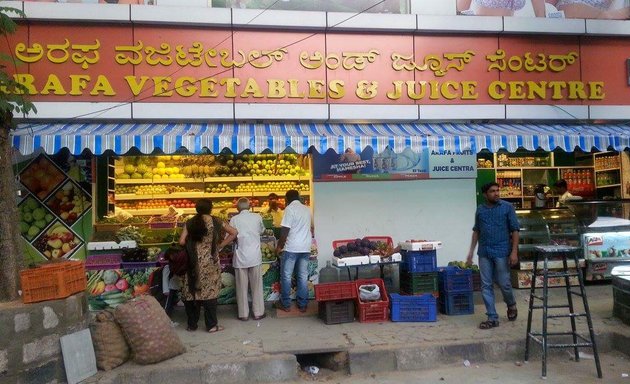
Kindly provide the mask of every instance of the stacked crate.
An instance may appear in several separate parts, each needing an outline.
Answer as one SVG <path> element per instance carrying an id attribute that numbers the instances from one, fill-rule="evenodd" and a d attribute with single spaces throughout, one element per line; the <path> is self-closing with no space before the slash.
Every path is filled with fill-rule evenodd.
<path id="1" fill-rule="evenodd" d="M 428 293 L 438 297 L 439 293 L 438 286 L 437 263 L 437 250 L 431 250 L 429 251 L 402 251 L 402 261 L 400 265 L 400 291 L 405 295 L 422 295 Z"/>
<path id="2" fill-rule="evenodd" d="M 437 320 L 436 297 L 439 297 L 437 267 L 437 250 L 402 251 L 402 261 L 400 265 L 400 291 L 402 295 L 391 295 L 390 300 L 392 304 L 391 309 L 391 321 L 417 322 L 429 322 Z"/>
<path id="3" fill-rule="evenodd" d="M 472 271 L 468 269 L 461 269 L 457 267 L 446 266 L 448 267 L 440 267 L 438 272 L 439 296 L 439 300 L 440 312 L 449 315 L 465 315 L 474 313 L 473 290 Z"/>
<path id="4" fill-rule="evenodd" d="M 357 299 L 357 287 L 354 281 L 348 282 L 337 282 L 318 284 L 314 285 L 315 291 L 315 298 L 318 303 L 319 317 L 327 324 L 336 324 L 353 322 L 355 313 L 355 302 Z"/>

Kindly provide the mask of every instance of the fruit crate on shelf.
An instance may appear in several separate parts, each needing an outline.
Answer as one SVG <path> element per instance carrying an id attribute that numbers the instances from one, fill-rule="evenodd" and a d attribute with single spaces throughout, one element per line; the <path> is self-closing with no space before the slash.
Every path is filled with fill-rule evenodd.
<path id="1" fill-rule="evenodd" d="M 60 299 L 68 297 L 74 294 L 85 290 L 87 283 L 84 263 L 81 261 L 64 261 L 41 265 L 35 268 L 21 271 L 20 273 L 22 292 L 22 299 L 24 303 L 31 303 L 49 300 Z"/>
<path id="2" fill-rule="evenodd" d="M 384 283 L 382 279 L 361 279 L 355 281 L 355 289 L 357 293 L 357 300 L 359 311 L 359 322 L 383 322 L 388 320 L 389 300 Z M 380 291 L 381 299 L 380 301 L 365 302 L 361 300 L 358 292 L 360 286 L 369 284 L 374 284 L 378 286 Z"/>
<path id="3" fill-rule="evenodd" d="M 391 320 L 395 322 L 433 322 L 437 320 L 437 309 L 436 298 L 431 294 L 426 294 L 419 296 L 403 296 L 396 294 L 390 294 L 391 306 Z"/>
<path id="4" fill-rule="evenodd" d="M 350 281 L 348 282 L 335 282 L 318 284 L 314 285 L 316 301 L 336 301 L 348 299 L 357 299 L 357 288 L 354 281 Z"/>
<path id="5" fill-rule="evenodd" d="M 98 255 L 92 255 L 88 256 L 86 260 L 85 265 L 86 270 L 96 270 L 119 269 L 121 266 L 122 258 L 122 254 L 100 254 Z"/>
<path id="6" fill-rule="evenodd" d="M 393 246 L 393 241 L 391 237 L 387 236 L 367 236 L 362 239 L 366 239 L 372 242 L 382 242 L 386 244 L 391 247 Z M 335 249 L 341 246 L 347 245 L 349 243 L 354 242 L 358 239 L 346 239 L 342 240 L 337 240 L 333 241 L 333 249 Z"/>
<path id="7" fill-rule="evenodd" d="M 473 292 L 445 293 L 440 295 L 439 300 L 440 312 L 449 315 L 465 315 L 474 314 Z"/>
<path id="8" fill-rule="evenodd" d="M 319 317 L 327 324 L 334 324 L 349 323 L 354 321 L 355 307 L 355 300 L 342 300 L 340 301 L 332 301 L 320 302 L 318 303 Z"/>
<path id="9" fill-rule="evenodd" d="M 446 267 L 440 267 L 438 271 L 438 279 L 440 292 L 448 293 L 463 292 L 473 292 L 472 270 L 468 269 L 461 269 L 457 267 L 448 266 Z"/>
<path id="10" fill-rule="evenodd" d="M 400 272 L 400 288 L 402 293 L 409 295 L 415 295 L 429 293 L 436 297 L 439 297 L 438 280 L 438 276 L 437 272 L 418 273 Z"/>
<path id="11" fill-rule="evenodd" d="M 405 272 L 416 273 L 435 272 L 437 269 L 437 252 L 434 250 L 430 251 L 402 251 L 401 271 Z"/>

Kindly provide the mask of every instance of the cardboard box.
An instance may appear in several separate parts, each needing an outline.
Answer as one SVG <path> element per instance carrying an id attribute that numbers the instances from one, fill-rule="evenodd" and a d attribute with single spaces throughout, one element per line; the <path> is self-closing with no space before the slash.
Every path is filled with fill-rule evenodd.
<path id="1" fill-rule="evenodd" d="M 416 242 L 406 241 L 404 242 L 400 242 L 399 245 L 402 250 L 409 251 L 427 251 L 440 249 L 442 246 L 442 241 L 430 241 Z"/>
<path id="2" fill-rule="evenodd" d="M 359 265 L 370 264 L 370 256 L 354 256 L 350 257 L 338 258 L 333 256 L 332 260 L 332 264 L 339 267 L 354 266 Z"/>
<path id="3" fill-rule="evenodd" d="M 531 281 L 532 273 L 531 271 L 515 270 L 511 270 L 511 280 L 513 288 L 531 288 Z M 555 277 L 548 280 L 548 287 L 565 287 L 565 277 Z M 571 276 L 569 279 L 571 286 L 575 286 L 579 285 L 579 282 L 577 276 Z M 536 288 L 543 288 L 543 276 L 537 276 Z M 559 272 L 559 270 L 550 270 L 550 272 Z M 575 271 L 575 269 L 570 269 L 570 271 Z"/>

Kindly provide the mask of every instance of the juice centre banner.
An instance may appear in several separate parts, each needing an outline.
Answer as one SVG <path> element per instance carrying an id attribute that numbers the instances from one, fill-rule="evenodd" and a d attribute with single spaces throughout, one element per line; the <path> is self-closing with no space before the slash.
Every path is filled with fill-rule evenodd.
<path id="1" fill-rule="evenodd" d="M 446 178 L 477 178 L 477 168 L 476 155 L 471 151 L 464 151 L 460 152 L 446 151 L 439 152 L 426 150 L 420 153 L 415 152 L 408 148 L 398 154 L 389 149 L 377 154 L 370 146 L 358 153 L 349 148 L 342 154 L 338 154 L 334 151 L 330 150 L 323 154 L 313 153 L 313 173 L 314 181 L 361 181 L 441 179 Z"/>
<path id="2" fill-rule="evenodd" d="M 318 33 L 240 30 L 235 33 L 229 30 L 118 25 L 47 25 L 35 23 L 0 41 L 0 50 L 11 54 L 21 63 L 6 68 L 25 86 L 32 101 L 93 102 L 178 103 L 390 104 L 394 105 L 433 104 L 465 104 L 628 105 L 626 67 L 626 52 L 630 51 L 630 40 L 619 38 L 583 38 L 568 36 L 456 36 L 448 35 L 434 36 L 394 34 Z M 601 65 L 601 57 L 606 57 L 606 65 Z"/>

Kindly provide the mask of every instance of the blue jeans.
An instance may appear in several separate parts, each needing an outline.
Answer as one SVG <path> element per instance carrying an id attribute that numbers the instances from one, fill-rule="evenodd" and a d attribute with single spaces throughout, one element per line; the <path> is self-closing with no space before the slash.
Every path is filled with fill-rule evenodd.
<path id="1" fill-rule="evenodd" d="M 482 295 L 486 309 L 488 320 L 493 321 L 498 321 L 499 317 L 496 311 L 493 283 L 496 282 L 502 293 L 504 302 L 510 307 L 516 304 L 513 293 L 510 278 L 510 274 L 509 257 L 483 257 L 479 256 L 479 262 L 481 281 L 481 285 Z"/>
<path id="2" fill-rule="evenodd" d="M 296 297 L 298 308 L 305 308 L 308 303 L 308 288 L 307 284 L 308 278 L 308 264 L 310 253 L 295 253 L 284 251 L 281 260 L 281 302 L 283 307 L 290 307 L 291 303 L 291 281 L 294 270 L 297 266 L 297 292 Z"/>

